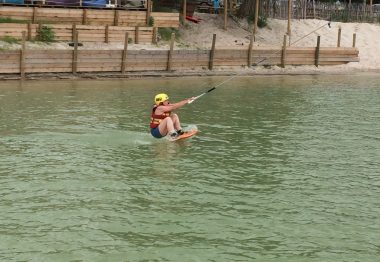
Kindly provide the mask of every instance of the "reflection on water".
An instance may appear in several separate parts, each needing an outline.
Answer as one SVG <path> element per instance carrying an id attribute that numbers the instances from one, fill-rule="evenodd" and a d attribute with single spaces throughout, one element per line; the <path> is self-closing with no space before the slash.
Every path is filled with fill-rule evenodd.
<path id="1" fill-rule="evenodd" d="M 156 93 L 167 91 L 173 101 L 196 95 L 224 81 L 226 77 L 137 80 L 0 82 L 0 208 L 1 212 L 0 259 L 6 261 L 249 261 L 255 259 L 262 261 L 310 261 L 375 261 L 379 255 L 378 244 L 379 227 L 378 223 L 379 165 L 380 94 L 378 86 L 379 76 L 310 76 L 246 77 L 236 78 L 191 104 L 181 108 L 178 112 L 185 126 L 195 126 L 200 130 L 194 138 L 175 142 L 150 137 L 148 125 L 152 99 Z"/>

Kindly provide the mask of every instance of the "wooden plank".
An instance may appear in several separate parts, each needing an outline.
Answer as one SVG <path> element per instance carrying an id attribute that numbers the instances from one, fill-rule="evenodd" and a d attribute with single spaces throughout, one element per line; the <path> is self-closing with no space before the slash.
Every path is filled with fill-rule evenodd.
<path id="1" fill-rule="evenodd" d="M 71 64 L 70 67 L 65 68 L 63 67 L 56 68 L 56 67 L 45 68 L 43 67 L 28 67 L 27 70 L 28 73 L 62 73 L 71 72 Z"/>
<path id="2" fill-rule="evenodd" d="M 320 62 L 359 62 L 359 58 L 351 57 L 351 58 L 349 57 L 339 58 L 333 57 L 335 58 L 325 58 L 321 57 L 320 60 Z"/>
<path id="3" fill-rule="evenodd" d="M 13 73 L 19 73 L 19 68 L 6 68 L 4 69 L 0 69 L 0 73 L 6 74 Z"/>

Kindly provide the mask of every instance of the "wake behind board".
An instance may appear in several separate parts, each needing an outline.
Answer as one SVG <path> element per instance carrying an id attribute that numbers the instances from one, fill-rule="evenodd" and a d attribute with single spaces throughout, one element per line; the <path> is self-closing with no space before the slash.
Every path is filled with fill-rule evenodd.
<path id="1" fill-rule="evenodd" d="M 197 129 L 193 129 L 191 130 L 185 131 L 183 134 L 178 136 L 174 139 L 170 140 L 170 141 L 174 142 L 172 141 L 176 141 L 189 138 L 195 135 L 198 131 Z"/>

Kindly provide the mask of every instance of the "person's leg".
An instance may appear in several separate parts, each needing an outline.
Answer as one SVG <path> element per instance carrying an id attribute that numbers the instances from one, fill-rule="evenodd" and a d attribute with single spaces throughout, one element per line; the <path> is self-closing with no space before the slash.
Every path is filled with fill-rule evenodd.
<path id="1" fill-rule="evenodd" d="M 167 117 L 161 121 L 158 127 L 159 129 L 160 134 L 163 136 L 165 136 L 169 133 L 174 133 L 175 131 L 175 130 L 172 118 L 171 117 Z"/>
<path id="2" fill-rule="evenodd" d="M 171 117 L 175 130 L 180 130 L 182 129 L 181 126 L 179 118 L 177 114 L 172 114 Z"/>

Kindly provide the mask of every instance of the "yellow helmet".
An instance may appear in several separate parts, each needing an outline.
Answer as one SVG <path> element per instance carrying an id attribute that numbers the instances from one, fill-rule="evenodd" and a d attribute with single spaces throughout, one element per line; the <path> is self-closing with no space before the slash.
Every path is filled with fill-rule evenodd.
<path id="1" fill-rule="evenodd" d="M 160 103 L 164 103 L 163 102 L 168 100 L 169 98 L 167 94 L 161 93 L 156 95 L 154 100 L 156 105 L 159 105 Z"/>

